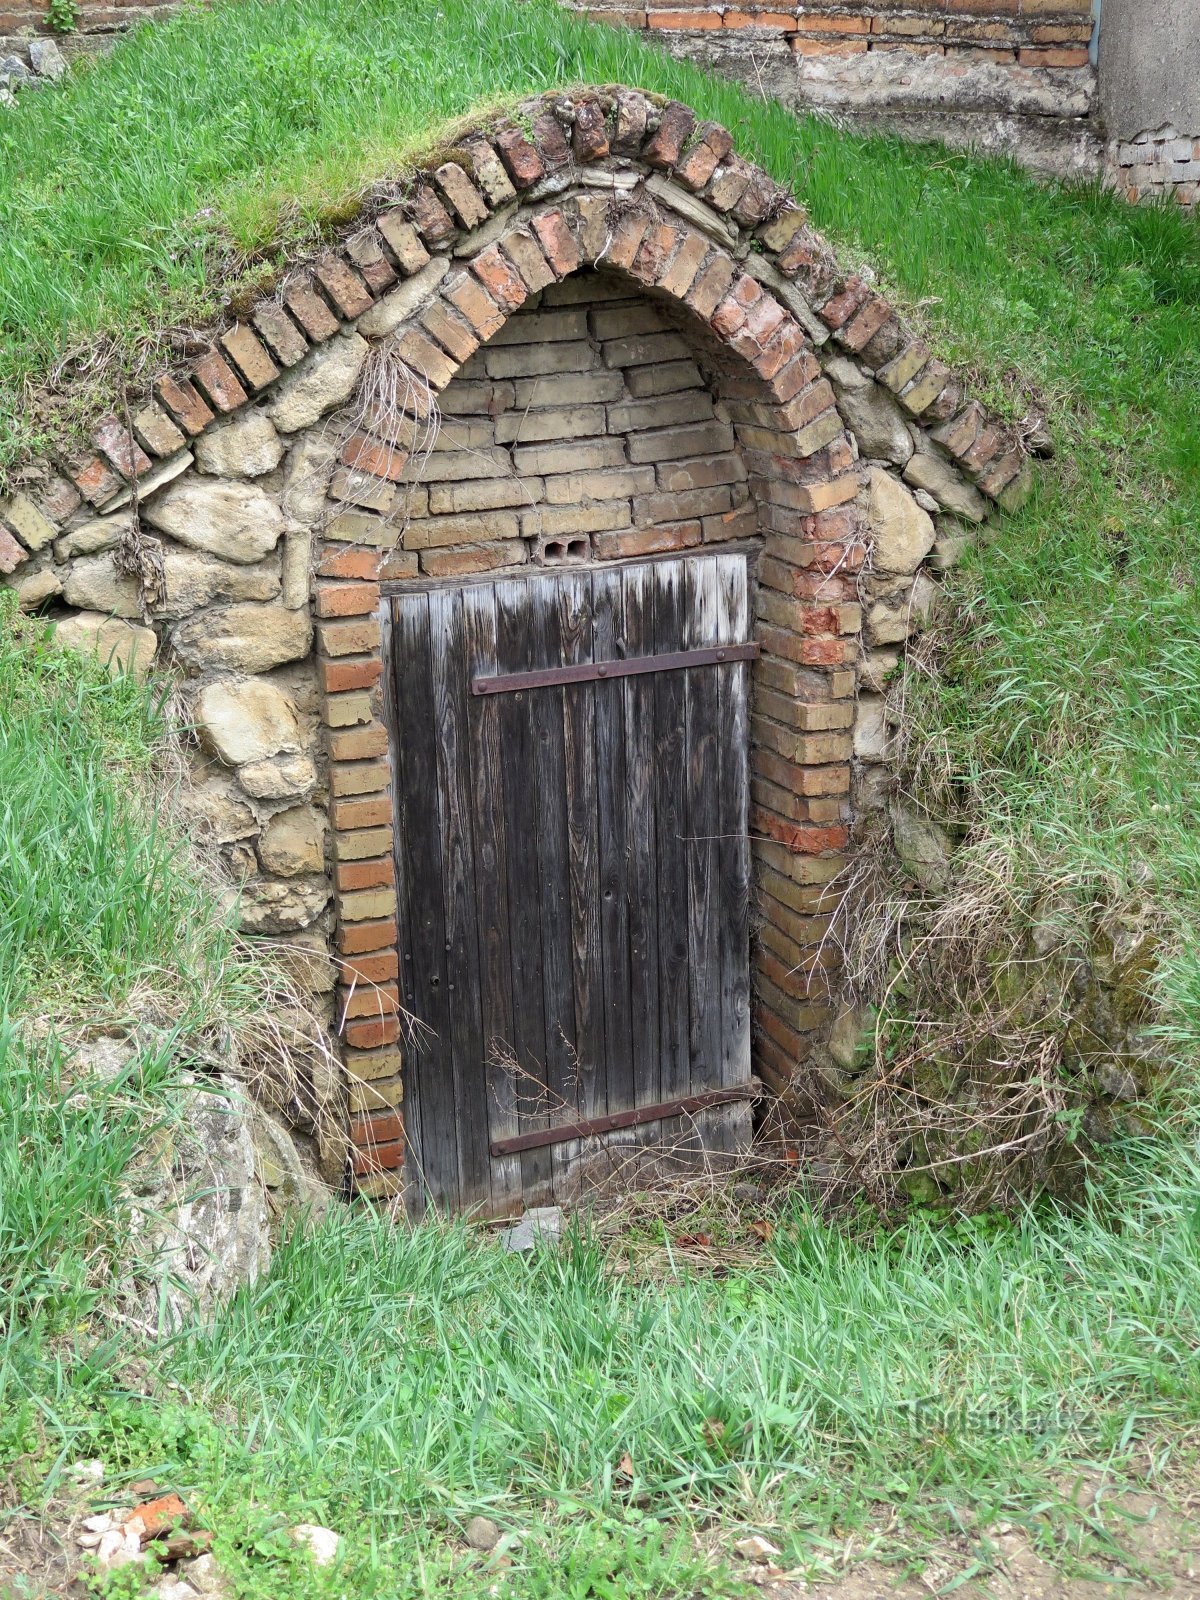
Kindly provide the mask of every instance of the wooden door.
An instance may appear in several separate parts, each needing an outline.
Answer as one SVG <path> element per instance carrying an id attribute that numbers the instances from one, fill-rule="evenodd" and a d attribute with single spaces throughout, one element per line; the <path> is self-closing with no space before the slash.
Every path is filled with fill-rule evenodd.
<path id="1" fill-rule="evenodd" d="M 499 1215 L 569 1193 L 582 1165 L 615 1144 L 657 1138 L 686 1122 L 706 1143 L 725 1148 L 748 1121 L 749 1035 L 747 772 L 749 623 L 745 556 L 725 554 L 554 572 L 455 587 L 407 589 L 389 600 L 385 643 L 395 799 L 401 999 L 415 1021 L 406 1061 L 405 1110 L 410 1204 Z"/>

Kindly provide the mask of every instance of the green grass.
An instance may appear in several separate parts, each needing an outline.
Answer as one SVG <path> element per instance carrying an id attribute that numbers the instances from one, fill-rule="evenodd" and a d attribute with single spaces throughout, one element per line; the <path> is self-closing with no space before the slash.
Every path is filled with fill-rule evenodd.
<path id="1" fill-rule="evenodd" d="M 1181 1074 L 1178 1132 L 1112 1149 L 1106 1189 L 1071 1214 L 1048 1207 L 1017 1219 L 837 1231 L 795 1199 L 758 1267 L 714 1279 L 672 1267 L 669 1229 L 654 1270 L 628 1272 L 584 1230 L 559 1254 L 514 1261 L 464 1227 L 406 1232 L 366 1212 L 338 1211 L 285 1243 L 268 1278 L 229 1307 L 212 1330 L 151 1350 L 107 1321 L 113 1198 L 139 1132 L 170 1112 L 170 1073 L 149 1060 L 111 1094 L 77 1098 L 56 1047 L 14 1043 L 11 1023 L 49 1009 L 131 1008 L 145 991 L 190 995 L 207 1017 L 232 970 L 222 932 L 171 839 L 141 804 L 161 726 L 145 692 L 0 639 L 0 1138 L 0 1463 L 26 1452 L 18 1475 L 30 1506 L 54 1495 L 65 1463 L 98 1453 L 117 1474 L 171 1476 L 207 1511 L 242 1596 L 485 1594 L 588 1597 L 729 1591 L 727 1567 L 703 1579 L 692 1533 L 727 1551 L 733 1526 L 759 1527 L 796 1559 L 828 1558 L 899 1508 L 894 1543 L 918 1552 L 941 1531 L 967 1529 L 967 1549 L 987 1560 L 982 1529 L 998 1515 L 1061 1537 L 1072 1475 L 1186 1455 L 1197 1418 L 1200 1175 L 1189 1131 L 1200 1017 L 1197 529 L 1200 525 L 1200 234 L 1165 210 L 1130 210 L 1092 188 L 1042 187 L 1008 165 L 846 134 L 788 114 L 545 2 L 413 6 L 285 0 L 194 11 L 127 42 L 63 93 L 30 97 L 0 124 L 0 463 L 19 461 L 47 425 L 35 389 L 66 351 L 99 335 L 125 360 L 164 316 L 202 316 L 243 269 L 314 233 L 471 107 L 560 82 L 621 79 L 678 96 L 729 124 L 853 258 L 870 260 L 947 357 L 975 365 L 983 394 L 1013 415 L 1044 406 L 1060 452 L 1031 503 L 953 576 L 960 625 L 945 631 L 939 680 L 910 687 L 916 730 L 947 799 L 970 818 L 979 871 L 1001 859 L 1030 902 L 1050 883 L 1096 897 L 1149 896 L 1165 929 L 1162 993 Z M 321 1579 L 298 1562 L 278 1530 L 304 1517 L 347 1534 L 347 1568 Z M 507 1576 L 468 1566 L 452 1534 L 480 1510 L 509 1531 Z"/>

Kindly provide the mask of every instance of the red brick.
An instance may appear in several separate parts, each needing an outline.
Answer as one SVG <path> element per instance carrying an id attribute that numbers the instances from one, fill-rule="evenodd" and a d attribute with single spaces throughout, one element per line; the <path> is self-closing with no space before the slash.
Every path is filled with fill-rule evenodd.
<path id="1" fill-rule="evenodd" d="M 294 281 L 283 290 L 284 303 L 309 339 L 319 343 L 326 340 L 339 330 L 340 322 L 314 288 L 310 278 L 305 277 Z"/>
<path id="2" fill-rule="evenodd" d="M 696 124 L 695 115 L 689 107 L 675 100 L 662 109 L 658 128 L 642 149 L 642 159 L 650 165 L 659 168 L 672 168 L 679 160 L 685 145 Z"/>
<path id="3" fill-rule="evenodd" d="M 461 166 L 453 162 L 447 162 L 438 167 L 434 173 L 434 178 L 443 196 L 464 228 L 471 229 L 486 221 L 489 214 L 485 201 Z"/>
<path id="4" fill-rule="evenodd" d="M 402 272 L 409 276 L 413 275 L 429 262 L 430 257 L 415 229 L 398 209 L 383 213 L 377 220 L 377 227 L 396 260 Z"/>
<path id="5" fill-rule="evenodd" d="M 848 280 L 832 295 L 820 309 L 819 314 L 824 322 L 832 329 L 840 328 L 849 321 L 868 296 L 869 290 L 862 280 L 856 277 Z"/>
<path id="6" fill-rule="evenodd" d="M 397 282 L 398 275 L 384 253 L 380 236 L 374 229 L 367 229 L 346 241 L 344 249 L 373 295 L 380 295 Z"/>
<path id="7" fill-rule="evenodd" d="M 556 277 L 561 280 L 577 269 L 581 260 L 579 248 L 560 210 L 554 210 L 534 218 L 531 226 Z"/>
<path id="8" fill-rule="evenodd" d="M 1041 67 L 1076 68 L 1088 65 L 1088 49 L 1084 48 L 1020 48 L 1016 54 L 1019 65 Z"/>
<path id="9" fill-rule="evenodd" d="M 500 307 L 507 313 L 516 312 L 528 297 L 528 291 L 521 277 L 501 252 L 497 245 L 493 244 L 475 257 L 471 264 L 472 271 Z"/>
<path id="10" fill-rule="evenodd" d="M 377 983 L 397 979 L 399 967 L 398 952 L 394 949 L 388 949 L 375 954 L 363 954 L 352 960 L 339 962 L 339 968 L 344 982 L 360 981 L 370 983 Z"/>
<path id="11" fill-rule="evenodd" d="M 320 617 L 345 617 L 369 615 L 378 608 L 380 593 L 378 582 L 346 582 L 341 583 L 322 583 L 317 586 L 316 597 L 316 614 Z"/>
<path id="12" fill-rule="evenodd" d="M 633 212 L 623 215 L 617 225 L 605 258 L 606 263 L 626 270 L 630 268 L 650 225 L 648 217 Z"/>
<path id="13" fill-rule="evenodd" d="M 705 319 L 711 316 L 729 289 L 737 270 L 731 258 L 723 252 L 718 252 L 698 276 L 684 298 L 687 305 Z"/>
<path id="14" fill-rule="evenodd" d="M 232 412 L 247 402 L 249 396 L 233 369 L 214 348 L 196 363 L 192 373 L 193 380 L 202 390 L 212 405 L 219 411 L 225 413 Z"/>
<path id="15" fill-rule="evenodd" d="M 796 31 L 803 33 L 848 34 L 854 35 L 870 33 L 873 21 L 867 17 L 852 17 L 817 13 L 810 15 L 800 15 L 795 22 Z"/>
<path id="16" fill-rule="evenodd" d="M 387 1018 L 396 1014 L 400 1008 L 397 985 L 393 983 L 378 985 L 360 985 L 339 990 L 338 1005 L 342 1021 L 358 1018 Z"/>
<path id="17" fill-rule="evenodd" d="M 355 1151 L 352 1162 L 354 1177 L 365 1177 L 378 1172 L 398 1170 L 404 1166 L 406 1157 L 406 1148 L 403 1139 L 374 1146 L 371 1150 Z M 348 1040 L 351 1030 L 347 1029 L 346 1036 Z"/>
<path id="18" fill-rule="evenodd" d="M 0 574 L 11 574 L 28 559 L 28 553 L 4 527 L 0 525 Z"/>
<path id="19" fill-rule="evenodd" d="M 517 127 L 500 130 L 495 139 L 496 147 L 512 181 L 517 188 L 523 190 L 532 186 L 545 175 L 545 167 L 538 153 Z"/>
<path id="20" fill-rule="evenodd" d="M 342 1031 L 342 1037 L 349 1046 L 360 1049 L 374 1049 L 394 1043 L 400 1038 L 400 1023 L 397 1017 L 388 1017 L 348 1022 Z M 396 929 L 392 924 L 392 935 L 394 939 Z"/>
<path id="21" fill-rule="evenodd" d="M 392 801 L 385 795 L 363 798 L 336 800 L 331 809 L 331 819 L 335 829 L 346 830 L 386 825 L 392 822 Z"/>
<path id="22" fill-rule="evenodd" d="M 393 858 L 389 855 L 375 860 L 342 863 L 337 866 L 335 880 L 337 889 L 348 891 L 393 885 L 395 878 Z"/>
<path id="23" fill-rule="evenodd" d="M 100 456 L 92 454 L 76 460 L 69 468 L 69 476 L 85 499 L 92 505 L 99 505 L 110 499 L 125 487 L 123 482 Z"/>
<path id="24" fill-rule="evenodd" d="M 371 759 L 386 754 L 388 747 L 388 736 L 386 728 L 377 724 L 337 730 L 330 735 L 329 744 L 331 758 L 336 761 L 350 761 Z"/>
<path id="25" fill-rule="evenodd" d="M 727 129 L 715 122 L 705 122 L 698 127 L 689 146 L 676 166 L 675 176 L 688 187 L 694 190 L 700 190 L 712 176 L 718 163 L 731 152 L 733 140 Z"/>
<path id="26" fill-rule="evenodd" d="M 643 95 L 634 90 L 618 89 L 616 96 L 616 125 L 612 140 L 612 152 L 617 155 L 637 156 L 646 130 L 649 104 Z"/>
<path id="27" fill-rule="evenodd" d="M 276 360 L 286 367 L 296 365 L 309 351 L 308 341 L 282 306 L 272 303 L 257 308 L 252 315 L 253 324 Z"/>
<path id="28" fill-rule="evenodd" d="M 165 376 L 158 381 L 156 388 L 158 398 L 186 434 L 193 436 L 199 433 L 214 420 L 215 413 L 191 383 L 187 379 L 177 380 L 169 376 Z"/>
<path id="29" fill-rule="evenodd" d="M 408 453 L 394 445 L 382 442 L 362 433 L 354 433 L 344 446 L 341 457 L 343 464 L 381 479 L 398 482 L 403 476 L 409 459 Z"/>
<path id="30" fill-rule="evenodd" d="M 482 283 L 467 273 L 462 272 L 446 280 L 442 291 L 445 298 L 451 302 L 485 341 L 505 325 L 506 317 Z"/>
<path id="31" fill-rule="evenodd" d="M 413 223 L 426 246 L 432 250 L 447 242 L 457 230 L 454 221 L 429 184 L 419 183 L 409 200 L 409 210 Z"/>
<path id="32" fill-rule="evenodd" d="M 556 170 L 567 165 L 572 157 L 563 126 L 551 110 L 547 110 L 533 120 L 533 142 L 548 172 Z"/>
<path id="33" fill-rule="evenodd" d="M 362 657 L 332 660 L 327 658 L 318 658 L 318 666 L 322 687 L 327 694 L 370 688 L 378 682 L 382 674 L 382 662 L 377 654 Z"/>
<path id="34" fill-rule="evenodd" d="M 649 28 L 667 30 L 712 30 L 722 28 L 722 19 L 720 13 L 707 11 L 688 12 L 670 11 L 652 11 L 647 14 L 647 23 Z"/>
<path id="35" fill-rule="evenodd" d="M 844 325 L 839 334 L 839 341 L 847 347 L 855 351 L 861 351 L 891 316 L 891 307 L 881 297 L 873 296 L 862 306 L 848 323 Z"/>
<path id="36" fill-rule="evenodd" d="M 142 450 L 123 423 L 113 415 L 103 419 L 92 435 L 91 442 L 123 477 L 131 480 L 150 470 L 153 464 L 150 457 Z"/>
<path id="37" fill-rule="evenodd" d="M 603 559 L 614 559 L 688 548 L 700 544 L 702 535 L 699 521 L 691 520 L 642 529 L 616 532 L 600 533 L 592 536 L 596 555 Z"/>
<path id="38" fill-rule="evenodd" d="M 345 546 L 325 546 L 319 555 L 315 570 L 317 577 L 371 581 L 377 580 L 384 562 L 384 553 L 378 550 L 349 545 Z"/>
<path id="39" fill-rule="evenodd" d="M 372 920 L 355 924 L 345 924 L 339 927 L 337 937 L 338 949 L 344 955 L 351 956 L 382 951 L 396 947 L 397 927 L 394 918 Z"/>
<path id="40" fill-rule="evenodd" d="M 396 341 L 395 348 L 407 364 L 425 378 L 434 389 L 442 389 L 451 381 L 457 370 L 457 365 L 423 333 L 410 326 Z"/>
<path id="41" fill-rule="evenodd" d="M 350 1117 L 349 1126 L 351 1140 L 359 1146 L 368 1147 L 403 1138 L 403 1118 L 397 1113 L 371 1114 L 362 1114 Z"/>
<path id="42" fill-rule="evenodd" d="M 808 824 L 797 824 L 787 821 L 756 805 L 751 814 L 751 831 L 766 835 L 795 853 L 818 854 L 827 851 L 845 849 L 849 841 L 849 827 L 842 825 L 821 827 Z"/>
<path id="43" fill-rule="evenodd" d="M 572 146 L 576 159 L 582 163 L 599 160 L 608 154 L 610 146 L 603 109 L 595 99 L 585 98 L 578 101 L 572 135 Z"/>
<path id="44" fill-rule="evenodd" d="M 863 53 L 868 51 L 868 42 L 864 39 L 850 39 L 824 40 L 795 36 L 792 40 L 793 49 L 797 54 L 809 57 L 829 55 L 845 55 Z"/>
<path id="45" fill-rule="evenodd" d="M 450 309 L 440 300 L 435 300 L 426 309 L 421 318 L 421 325 L 449 354 L 457 363 L 465 362 L 479 347 L 479 341 L 470 325 L 455 311 Z"/>
<path id="46" fill-rule="evenodd" d="M 262 343 L 245 323 L 239 323 L 220 337 L 220 344 L 242 377 L 252 390 L 260 390 L 278 378 L 280 370 L 275 363 Z"/>
<path id="47" fill-rule="evenodd" d="M 765 12 L 725 11 L 723 19 L 724 26 L 728 28 L 767 28 L 790 31 L 794 31 L 796 24 L 795 17 L 791 13 Z"/>
<path id="48" fill-rule="evenodd" d="M 314 266 L 314 273 L 330 301 L 345 319 L 352 320 L 363 314 L 374 302 L 372 295 L 356 272 L 335 253 L 330 252 L 319 259 Z"/>

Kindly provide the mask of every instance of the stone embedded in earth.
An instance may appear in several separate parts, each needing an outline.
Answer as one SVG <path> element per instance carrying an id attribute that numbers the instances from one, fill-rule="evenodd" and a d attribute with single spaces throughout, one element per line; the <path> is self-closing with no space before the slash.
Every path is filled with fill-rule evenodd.
<path id="1" fill-rule="evenodd" d="M 296 798 L 308 793 L 314 788 L 317 780 L 317 772 L 311 757 L 302 753 L 296 753 L 250 763 L 239 768 L 238 781 L 246 792 L 253 798 L 261 800 L 275 800 Z"/>
<path id="2" fill-rule="evenodd" d="M 301 806 L 279 813 L 268 821 L 259 843 L 259 857 L 264 868 L 284 878 L 324 871 L 324 844 L 326 825 L 322 814 L 310 806 Z"/>
<path id="3" fill-rule="evenodd" d="M 181 789 L 179 804 L 184 820 L 197 838 L 207 842 L 224 844 L 252 837 L 258 830 L 257 820 L 243 793 L 237 789 L 231 777 L 215 776 L 199 781 L 195 779 Z"/>
<path id="4" fill-rule="evenodd" d="M 465 1542 L 473 1549 L 484 1552 L 492 1551 L 498 1543 L 500 1538 L 500 1529 L 495 1522 L 485 1516 L 475 1516 L 470 1519 L 464 1531 Z"/>
<path id="5" fill-rule="evenodd" d="M 296 1544 L 307 1550 L 315 1567 L 329 1566 L 336 1560 L 341 1544 L 340 1536 L 332 1530 L 317 1525 L 299 1524 L 290 1529 L 290 1536 Z"/>
<path id="6" fill-rule="evenodd" d="M 88 521 L 56 541 L 54 548 L 55 554 L 61 562 L 80 556 L 94 554 L 111 548 L 132 531 L 132 513 L 125 512 Z"/>
<path id="7" fill-rule="evenodd" d="M 260 411 L 251 408 L 225 426 L 208 429 L 196 439 L 193 446 L 196 464 L 203 472 L 224 477 L 256 477 L 273 470 L 283 458 L 285 448 L 269 418 Z"/>
<path id="8" fill-rule="evenodd" d="M 911 493 L 889 473 L 880 468 L 871 468 L 869 476 L 869 496 L 868 519 L 874 540 L 872 563 L 873 569 L 881 573 L 914 573 L 933 545 L 936 533 L 932 518 L 917 505 Z"/>
<path id="9" fill-rule="evenodd" d="M 63 597 L 68 604 L 81 610 L 90 610 L 128 619 L 141 618 L 140 584 L 133 575 L 119 571 L 111 553 L 76 559 L 66 572 L 62 585 Z"/>
<path id="10" fill-rule="evenodd" d="M 268 557 L 266 561 L 255 565 L 235 565 L 203 552 L 170 547 L 163 552 L 165 594 L 152 608 L 154 617 L 166 620 L 179 620 L 214 602 L 266 601 L 278 598 L 281 591 L 281 578 L 278 557 Z"/>
<path id="11" fill-rule="evenodd" d="M 309 525 L 317 522 L 325 512 L 327 488 L 340 450 L 335 438 L 309 433 L 296 443 L 289 457 L 285 471 L 282 501 L 285 516 L 293 522 Z"/>
<path id="12" fill-rule="evenodd" d="M 886 389 L 862 372 L 855 362 L 839 356 L 827 363 L 826 372 L 836 390 L 839 410 L 856 437 L 863 457 L 885 460 L 903 467 L 913 453 L 913 443 L 904 413 Z"/>
<path id="13" fill-rule="evenodd" d="M 277 934 L 309 927 L 326 907 L 332 891 L 324 876 L 300 880 L 252 882 L 244 885 L 236 899 L 240 912 L 241 927 L 248 933 Z"/>
<path id="14" fill-rule="evenodd" d="M 304 361 L 287 373 L 273 388 L 271 401 L 265 409 L 279 431 L 289 433 L 311 426 L 325 413 L 344 403 L 352 394 L 369 347 L 356 332 L 344 337 L 335 337 L 319 347 Z"/>
<path id="15" fill-rule="evenodd" d="M 905 481 L 927 492 L 946 510 L 957 514 L 974 523 L 982 522 L 987 514 L 987 504 L 980 492 L 964 479 L 954 467 L 940 456 L 920 450 L 909 459 L 904 471 Z"/>
<path id="16" fill-rule="evenodd" d="M 279 505 L 254 484 L 188 476 L 142 507 L 143 520 L 187 546 L 208 551 L 229 561 L 248 564 L 260 561 L 277 544 L 285 526 Z"/>
<path id="17" fill-rule="evenodd" d="M 912 806 L 898 800 L 893 803 L 891 815 L 893 839 L 897 856 L 916 882 L 932 892 L 942 892 L 949 884 L 951 839 L 947 830 Z"/>
<path id="18" fill-rule="evenodd" d="M 517 1224 L 500 1232 L 500 1239 L 505 1249 L 513 1253 L 531 1253 L 540 1243 L 557 1243 L 561 1235 L 563 1218 L 561 1207 L 555 1206 L 529 1208 Z"/>
<path id="19" fill-rule="evenodd" d="M 62 582 L 53 570 L 46 568 L 18 578 L 13 586 L 17 596 L 19 609 L 26 612 L 32 612 L 47 601 L 62 594 Z"/>
<path id="20" fill-rule="evenodd" d="M 73 649 L 82 654 L 93 655 L 106 664 L 114 675 L 123 670 L 142 680 L 147 676 L 157 648 L 157 637 L 151 629 L 94 611 L 83 611 L 55 623 L 54 640 L 61 647 Z"/>
<path id="21" fill-rule="evenodd" d="M 67 68 L 66 60 L 58 46 L 52 39 L 42 38 L 31 39 L 28 47 L 30 58 L 34 71 L 40 76 L 57 82 L 65 75 Z"/>
<path id="22" fill-rule="evenodd" d="M 293 705 L 287 696 L 273 684 L 257 679 L 221 681 L 207 685 L 196 698 L 194 716 L 202 745 L 229 767 L 259 761 L 283 752 L 297 752 L 301 745 L 300 731 Z"/>
<path id="23" fill-rule="evenodd" d="M 188 665 L 202 670 L 227 669 L 258 673 L 308 655 L 312 640 L 312 622 L 306 611 L 288 609 L 280 605 L 244 603 L 212 608 L 192 616 L 175 629 L 170 642 L 176 655 Z"/>

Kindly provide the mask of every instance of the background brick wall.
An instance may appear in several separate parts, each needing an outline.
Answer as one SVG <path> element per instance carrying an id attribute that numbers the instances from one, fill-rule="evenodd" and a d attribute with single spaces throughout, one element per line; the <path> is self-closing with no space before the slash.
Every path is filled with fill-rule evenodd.
<path id="1" fill-rule="evenodd" d="M 1062 173 L 1099 171 L 1103 146 L 1095 110 L 1096 73 L 1088 55 L 1092 32 L 1092 0 L 816 0 L 789 5 L 780 0 L 655 0 L 633 9 L 622 0 L 570 0 L 587 14 L 648 32 L 675 53 L 724 71 L 790 105 L 824 110 L 912 136 L 1010 152 L 1036 168 Z"/>

